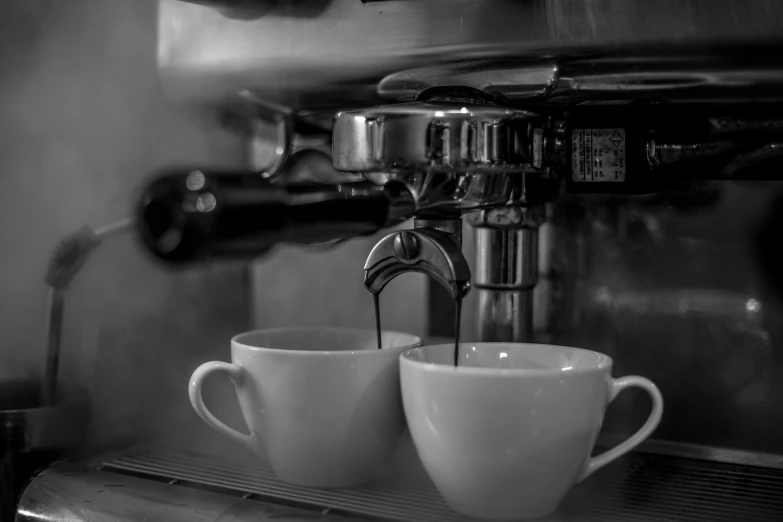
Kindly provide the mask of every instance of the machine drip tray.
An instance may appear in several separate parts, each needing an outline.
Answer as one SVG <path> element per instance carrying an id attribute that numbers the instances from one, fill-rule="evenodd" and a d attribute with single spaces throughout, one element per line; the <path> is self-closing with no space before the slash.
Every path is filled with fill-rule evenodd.
<path id="1" fill-rule="evenodd" d="M 574 488 L 558 512 L 547 520 L 554 522 L 578 521 L 613 522 L 661 522 L 666 521 L 743 522 L 783 520 L 783 470 L 756 467 L 643 453 L 633 453 L 608 466 Z M 190 448 L 177 445 L 161 445 L 103 462 L 103 470 L 186 486 L 338 515 L 400 521 L 441 522 L 467 520 L 449 509 L 428 479 L 419 472 L 408 477 L 380 480 L 378 484 L 356 489 L 319 490 L 289 485 L 278 480 L 268 466 L 243 448 Z"/>

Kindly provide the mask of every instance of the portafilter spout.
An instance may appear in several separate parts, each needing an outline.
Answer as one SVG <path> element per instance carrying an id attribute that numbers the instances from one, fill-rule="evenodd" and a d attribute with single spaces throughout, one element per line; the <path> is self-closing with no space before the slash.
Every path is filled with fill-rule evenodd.
<path id="1" fill-rule="evenodd" d="M 446 289 L 456 306 L 455 345 L 458 345 L 462 298 L 470 291 L 470 270 L 457 242 L 447 231 L 421 226 L 428 221 L 417 219 L 413 230 L 403 230 L 388 235 L 378 242 L 371 252 L 365 264 L 365 286 L 373 294 L 378 342 L 378 349 L 382 348 L 381 341 L 380 293 L 390 281 L 400 275 L 411 272 L 424 274 L 437 282 Z"/>
<path id="2" fill-rule="evenodd" d="M 465 296 L 470 289 L 470 268 L 461 251 L 446 232 L 427 228 L 421 228 L 410 230 L 403 230 L 388 235 L 378 242 L 369 255 L 365 264 L 365 287 L 374 294 L 379 294 L 391 280 L 404 273 L 414 272 L 425 274 L 443 286 L 454 300 L 458 300 Z"/>

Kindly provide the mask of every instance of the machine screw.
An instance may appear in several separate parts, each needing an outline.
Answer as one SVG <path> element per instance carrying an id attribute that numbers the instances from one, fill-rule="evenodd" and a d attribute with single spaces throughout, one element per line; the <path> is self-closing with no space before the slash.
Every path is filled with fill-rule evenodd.
<path id="1" fill-rule="evenodd" d="M 403 231 L 396 235 L 393 245 L 394 252 L 400 259 L 410 260 L 417 256 L 419 252 L 418 238 L 414 235 L 408 232 Z"/>

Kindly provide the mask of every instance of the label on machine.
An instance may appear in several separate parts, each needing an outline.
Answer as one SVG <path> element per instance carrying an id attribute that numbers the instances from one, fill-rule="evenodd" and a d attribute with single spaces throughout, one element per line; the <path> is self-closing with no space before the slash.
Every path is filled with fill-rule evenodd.
<path id="1" fill-rule="evenodd" d="M 573 129 L 571 136 L 571 150 L 572 180 L 576 182 L 624 182 L 626 177 L 626 149 L 625 130 L 621 128 L 605 128 L 603 129 Z"/>

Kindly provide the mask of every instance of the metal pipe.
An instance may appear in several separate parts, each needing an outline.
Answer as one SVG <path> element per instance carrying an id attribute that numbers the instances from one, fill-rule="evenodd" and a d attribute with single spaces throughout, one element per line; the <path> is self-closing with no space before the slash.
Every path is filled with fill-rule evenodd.
<path id="1" fill-rule="evenodd" d="M 478 334 L 481 341 L 529 342 L 533 340 L 533 291 L 538 279 L 538 227 L 511 228 L 494 228 L 482 226 L 476 228 L 476 244 L 475 271 L 473 285 L 478 294 Z"/>
<path id="2" fill-rule="evenodd" d="M 462 248 L 462 225 L 461 216 L 454 219 L 442 219 L 422 218 L 416 217 L 414 220 L 414 228 L 427 228 L 440 231 L 446 233 L 454 242 L 458 248 Z"/>

